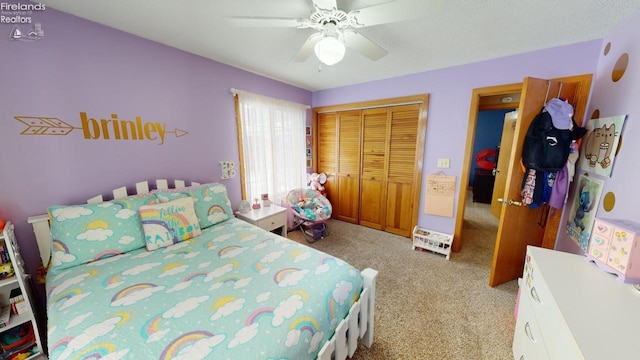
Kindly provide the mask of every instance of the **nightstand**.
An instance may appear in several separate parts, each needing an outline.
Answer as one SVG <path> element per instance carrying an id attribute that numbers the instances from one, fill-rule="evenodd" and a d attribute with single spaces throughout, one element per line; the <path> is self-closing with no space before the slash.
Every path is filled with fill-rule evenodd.
<path id="1" fill-rule="evenodd" d="M 258 209 L 252 209 L 244 213 L 240 212 L 235 213 L 236 217 L 247 222 L 257 226 L 265 230 L 270 231 L 281 228 L 281 235 L 286 238 L 287 234 L 287 229 L 286 222 L 287 224 L 286 208 L 271 204 L 269 207 L 262 207 Z"/>

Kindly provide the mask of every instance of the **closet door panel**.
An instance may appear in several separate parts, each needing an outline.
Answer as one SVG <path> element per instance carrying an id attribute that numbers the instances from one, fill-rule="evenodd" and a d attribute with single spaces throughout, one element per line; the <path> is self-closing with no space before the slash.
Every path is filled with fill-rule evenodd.
<path id="1" fill-rule="evenodd" d="M 384 216 L 385 210 L 384 208 L 386 196 L 386 172 L 388 165 L 386 150 L 388 146 L 388 112 L 387 108 L 362 110 L 362 161 L 360 197 L 360 224 L 366 226 L 378 229 L 383 229 L 385 222 Z"/>
<path id="2" fill-rule="evenodd" d="M 318 173 L 325 173 L 328 179 L 324 185 L 326 189 L 328 198 L 335 210 L 337 195 L 337 181 L 336 177 L 337 171 L 337 120 L 338 118 L 337 113 L 322 113 L 317 115 L 317 140 L 318 144 L 317 159 L 317 169 Z"/>
<path id="3" fill-rule="evenodd" d="M 410 210 L 414 207 L 413 190 L 413 184 L 409 183 L 395 182 L 389 181 L 387 193 L 386 214 L 386 224 L 385 231 L 396 234 L 408 237 L 411 235 L 412 229 L 412 219 Z"/>
<path id="4" fill-rule="evenodd" d="M 414 198 L 414 178 L 416 166 L 416 158 L 419 124 L 419 105 L 405 105 L 390 108 L 390 132 L 388 153 L 389 163 L 389 168 L 387 176 L 386 231 L 405 236 L 411 236 L 413 216 L 415 203 Z"/>
<path id="5" fill-rule="evenodd" d="M 338 151 L 337 155 L 338 161 L 337 181 L 338 191 L 338 201 L 337 212 L 334 208 L 332 216 L 337 219 L 353 223 L 358 223 L 359 219 L 360 163 L 361 140 L 361 110 L 339 112 L 338 118 Z"/>

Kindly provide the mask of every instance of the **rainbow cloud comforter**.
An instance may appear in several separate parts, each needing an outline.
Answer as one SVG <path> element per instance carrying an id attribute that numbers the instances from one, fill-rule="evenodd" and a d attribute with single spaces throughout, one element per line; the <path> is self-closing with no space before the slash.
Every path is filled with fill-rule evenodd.
<path id="1" fill-rule="evenodd" d="M 341 260 L 235 219 L 205 229 L 196 238 L 152 251 L 143 248 L 120 255 L 47 274 L 48 346 L 51 359 L 286 359 L 313 359 L 357 298 L 362 286 L 359 271 Z"/>

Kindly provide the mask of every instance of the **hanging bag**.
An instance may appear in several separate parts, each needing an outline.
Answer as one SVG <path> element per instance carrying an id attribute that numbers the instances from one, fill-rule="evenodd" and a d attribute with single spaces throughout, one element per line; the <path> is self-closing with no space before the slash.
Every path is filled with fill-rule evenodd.
<path id="1" fill-rule="evenodd" d="M 551 172 L 557 172 L 565 166 L 569 155 L 572 140 L 571 125 L 578 128 L 572 118 L 573 114 L 573 107 L 565 101 L 555 98 L 550 101 L 534 119 L 530 125 L 525 138 L 522 153 L 522 161 L 524 166 L 528 169 L 535 169 L 536 171 Z"/>

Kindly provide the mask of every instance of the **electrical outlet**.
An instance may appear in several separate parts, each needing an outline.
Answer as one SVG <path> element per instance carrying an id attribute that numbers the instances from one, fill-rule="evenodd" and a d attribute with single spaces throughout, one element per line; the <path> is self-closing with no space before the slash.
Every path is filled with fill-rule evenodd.
<path id="1" fill-rule="evenodd" d="M 449 168 L 450 166 L 450 159 L 448 158 L 439 158 L 438 160 L 437 167 L 440 168 Z"/>

